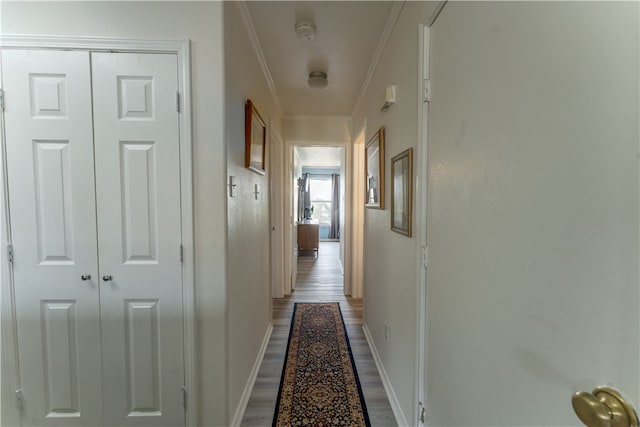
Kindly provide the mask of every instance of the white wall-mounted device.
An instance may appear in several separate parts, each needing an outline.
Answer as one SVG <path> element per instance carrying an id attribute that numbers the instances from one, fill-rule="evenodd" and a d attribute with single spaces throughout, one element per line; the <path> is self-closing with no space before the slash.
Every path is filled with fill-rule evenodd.
<path id="1" fill-rule="evenodd" d="M 381 111 L 387 111 L 396 101 L 396 86 L 394 85 L 390 85 L 385 88 L 384 101 L 384 103 L 381 109 Z"/>

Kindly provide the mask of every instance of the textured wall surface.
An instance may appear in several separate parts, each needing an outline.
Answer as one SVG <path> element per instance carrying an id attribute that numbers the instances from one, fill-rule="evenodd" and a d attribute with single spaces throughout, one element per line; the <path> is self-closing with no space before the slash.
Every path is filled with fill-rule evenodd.
<path id="1" fill-rule="evenodd" d="M 280 133 L 281 120 L 256 57 L 238 8 L 234 2 L 229 2 L 224 5 L 225 39 L 225 110 L 227 157 L 227 173 L 236 179 L 236 196 L 228 199 L 228 238 L 229 352 L 229 403 L 230 417 L 235 413 L 271 319 L 269 189 L 269 174 L 274 173 L 267 167 L 267 175 L 261 175 L 245 167 L 245 101 L 250 98 L 268 127 L 272 126 Z M 260 193 L 257 200 L 254 193 L 256 183 Z"/>

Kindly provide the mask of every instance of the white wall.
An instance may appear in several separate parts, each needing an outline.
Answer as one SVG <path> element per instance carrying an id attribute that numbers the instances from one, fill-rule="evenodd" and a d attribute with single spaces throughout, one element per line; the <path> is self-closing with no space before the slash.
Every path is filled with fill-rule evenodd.
<path id="1" fill-rule="evenodd" d="M 229 326 L 229 413 L 234 414 L 238 406 L 271 320 L 270 255 L 270 237 L 269 178 L 245 168 L 245 101 L 250 98 L 265 122 L 274 126 L 276 132 L 280 133 L 281 119 L 258 61 L 236 3 L 230 2 L 224 4 L 225 42 L 226 106 L 225 113 L 228 175 L 236 176 L 236 198 L 228 198 L 228 256 L 229 304 L 228 308 Z M 262 193 L 257 200 L 254 196 L 254 184 L 259 184 Z M 267 168 L 267 174 L 279 172 Z M 270 164 L 268 157 L 265 165 Z"/>
<path id="2" fill-rule="evenodd" d="M 420 90 L 418 83 L 418 24 L 425 22 L 435 9 L 435 2 L 406 2 L 359 108 L 354 112 L 353 129 L 362 129 L 366 122 L 366 140 L 370 139 L 380 126 L 385 126 L 385 184 L 386 206 L 384 210 L 365 209 L 364 244 L 364 322 L 369 331 L 387 374 L 403 415 L 409 424 L 415 419 L 414 409 L 417 320 L 416 237 L 410 238 L 390 231 L 390 158 L 410 147 L 416 147 L 418 135 L 417 107 Z M 380 112 L 385 87 L 392 84 L 396 85 L 397 103 L 386 112 Z M 385 342 L 384 322 L 390 325 L 390 340 Z"/>
<path id="3" fill-rule="evenodd" d="M 637 407 L 640 398 L 639 293 L 639 75 L 639 8 L 637 2 L 449 2 L 433 26 L 431 64 L 432 96 L 429 140 L 430 172 L 428 232 L 430 255 L 427 290 L 428 310 L 427 398 L 432 426 L 546 426 L 579 425 L 570 403 L 572 393 L 605 384 L 618 388 Z"/>
<path id="4" fill-rule="evenodd" d="M 345 145 L 350 143 L 352 138 L 351 125 L 351 118 L 344 116 L 293 116 L 287 117 L 283 120 L 283 137 L 288 142 L 294 142 L 298 145 Z"/>
<path id="5" fill-rule="evenodd" d="M 227 365 L 226 330 L 226 235 L 225 180 L 226 158 L 223 129 L 224 64 L 223 51 L 223 17 L 222 2 L 12 2 L 4 1 L 2 7 L 2 34 L 93 36 L 150 39 L 191 40 L 192 79 L 195 255 L 196 275 L 196 340 L 199 422 L 200 426 L 227 425 L 226 369 Z"/>

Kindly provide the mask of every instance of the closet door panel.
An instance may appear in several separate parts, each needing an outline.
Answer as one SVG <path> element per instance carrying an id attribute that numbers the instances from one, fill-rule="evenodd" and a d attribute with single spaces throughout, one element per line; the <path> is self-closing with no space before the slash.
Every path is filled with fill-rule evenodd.
<path id="1" fill-rule="evenodd" d="M 108 356 L 103 363 L 105 404 L 110 410 L 105 415 L 106 425 L 175 426 L 185 424 L 181 388 L 184 384 L 182 294 L 181 266 L 179 245 L 181 241 L 179 146 L 178 114 L 176 110 L 177 76 L 177 56 L 169 54 L 92 53 L 92 66 L 94 109 L 98 234 L 101 277 L 101 295 L 103 347 Z"/>
<path id="2" fill-rule="evenodd" d="M 6 99 L 5 120 L 7 166 L 12 241 L 15 257 L 13 267 L 21 386 L 24 400 L 23 426 L 94 426 L 102 424 L 101 363 L 96 229 L 89 54 L 85 52 L 20 50 L 4 49 L 2 53 L 2 74 Z"/>

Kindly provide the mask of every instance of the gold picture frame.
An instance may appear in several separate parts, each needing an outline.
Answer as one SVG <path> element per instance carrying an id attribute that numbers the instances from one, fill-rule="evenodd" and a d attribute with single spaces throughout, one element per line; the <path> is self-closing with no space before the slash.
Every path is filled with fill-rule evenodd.
<path id="1" fill-rule="evenodd" d="M 413 178 L 413 149 L 410 148 L 393 157 L 391 161 L 391 229 L 395 232 L 410 237 L 412 236 L 412 210 Z"/>
<path id="2" fill-rule="evenodd" d="M 373 209 L 384 209 L 384 204 L 385 200 L 384 193 L 384 177 L 385 155 L 384 147 L 385 143 L 385 129 L 382 125 L 378 130 L 365 145 L 365 207 Z"/>
<path id="3" fill-rule="evenodd" d="M 245 167 L 258 173 L 264 175 L 266 174 L 265 162 L 266 148 L 266 124 L 250 99 L 247 99 L 245 107 Z"/>

